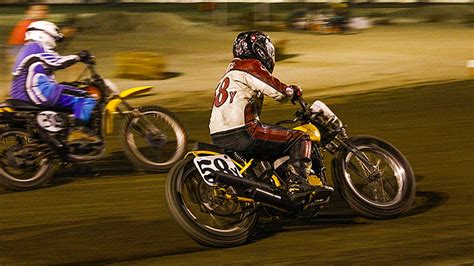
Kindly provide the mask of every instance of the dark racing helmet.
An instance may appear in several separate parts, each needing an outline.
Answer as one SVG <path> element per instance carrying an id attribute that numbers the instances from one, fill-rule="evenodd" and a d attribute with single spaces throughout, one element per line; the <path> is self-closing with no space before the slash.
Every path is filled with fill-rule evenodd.
<path id="1" fill-rule="evenodd" d="M 249 31 L 240 33 L 236 38 L 233 45 L 233 56 L 237 58 L 246 59 L 251 59 L 251 58 L 259 60 L 270 73 L 272 73 L 274 68 L 275 62 L 275 49 L 269 37 L 263 33 L 258 31 Z"/>

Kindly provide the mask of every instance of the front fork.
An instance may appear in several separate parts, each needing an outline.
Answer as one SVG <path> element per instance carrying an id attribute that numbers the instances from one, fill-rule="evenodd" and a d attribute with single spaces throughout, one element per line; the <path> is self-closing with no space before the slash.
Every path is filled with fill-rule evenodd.
<path id="1" fill-rule="evenodd" d="M 312 168 L 315 173 L 321 180 L 321 181 L 324 185 L 328 185 L 328 180 L 325 172 L 326 168 L 324 162 L 324 158 L 318 147 L 315 145 L 313 145 L 312 150 L 311 156 L 312 164 Z"/>
<path id="2" fill-rule="evenodd" d="M 348 150 L 348 151 L 353 153 L 363 164 L 365 169 L 369 172 L 371 179 L 375 180 L 376 179 L 381 176 L 381 172 L 378 165 L 371 162 L 368 157 L 355 146 L 351 143 L 347 137 L 346 136 L 343 140 L 337 138 L 335 139 L 339 145 L 339 147 L 341 146 Z"/>
<path id="3" fill-rule="evenodd" d="M 146 119 L 140 119 L 140 123 L 135 124 L 137 128 L 145 137 L 149 132 L 151 136 L 160 136 L 161 132 L 159 128 L 158 128 L 152 123 Z M 118 112 L 123 115 L 128 114 L 132 115 L 132 117 L 137 118 L 144 116 L 142 115 L 144 114 L 139 111 L 139 109 L 132 106 L 127 102 L 123 99 L 120 105 L 117 109 Z"/>

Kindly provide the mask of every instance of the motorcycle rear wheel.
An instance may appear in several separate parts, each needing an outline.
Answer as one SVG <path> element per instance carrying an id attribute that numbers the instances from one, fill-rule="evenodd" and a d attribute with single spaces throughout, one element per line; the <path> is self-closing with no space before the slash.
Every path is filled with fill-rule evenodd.
<path id="1" fill-rule="evenodd" d="M 174 166 L 169 173 L 167 178 L 165 190 L 166 194 L 166 200 L 169 212 L 180 227 L 186 234 L 201 245 L 215 247 L 230 247 L 239 245 L 245 243 L 253 235 L 258 216 L 255 211 L 247 212 L 242 211 L 245 207 L 254 208 L 248 202 L 246 204 L 223 199 L 217 199 L 212 197 L 212 191 L 214 188 L 206 185 L 202 178 L 193 164 L 192 159 L 185 159 Z M 231 186 L 227 190 L 234 190 Z"/>
<path id="2" fill-rule="evenodd" d="M 126 155 L 131 162 L 138 167 L 150 171 L 163 171 L 168 170 L 185 155 L 187 148 L 187 133 L 185 128 L 175 114 L 164 108 L 157 106 L 150 105 L 137 108 L 140 115 L 136 116 L 132 115 L 128 116 L 123 123 L 122 134 L 124 138 L 123 147 Z"/>
<path id="3" fill-rule="evenodd" d="M 337 152 L 332 162 L 334 181 L 339 191 L 350 207 L 366 218 L 384 219 L 397 217 L 406 211 L 412 204 L 415 197 L 416 183 L 413 171 L 408 161 L 401 152 L 388 142 L 371 136 L 356 136 L 349 140 L 365 158 L 375 165 L 379 175 L 371 173 L 370 167 L 366 164 L 352 152 L 342 148 Z"/>
<path id="4" fill-rule="evenodd" d="M 30 190 L 40 188 L 47 184 L 53 177 L 55 170 L 55 162 L 49 158 L 44 158 L 34 164 L 27 166 L 14 166 L 16 158 L 9 158 L 8 153 L 14 150 L 20 150 L 25 148 L 32 140 L 30 137 L 29 133 L 21 129 L 12 129 L 0 133 L 0 156 L 1 160 L 0 171 L 0 181 L 8 190 Z"/>

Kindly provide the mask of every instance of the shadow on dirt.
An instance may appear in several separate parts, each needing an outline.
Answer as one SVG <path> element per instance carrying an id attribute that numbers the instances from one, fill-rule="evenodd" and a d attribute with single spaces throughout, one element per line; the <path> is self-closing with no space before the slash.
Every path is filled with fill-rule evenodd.
<path id="1" fill-rule="evenodd" d="M 184 74 L 180 72 L 163 72 L 162 75 L 162 77 L 156 80 L 166 80 L 182 76 Z M 147 96 L 154 95 L 154 93 L 146 93 L 139 95 L 131 97 L 134 98 L 142 98 Z M 147 80 L 155 80 L 153 79 L 144 79 Z M 142 79 L 137 79 L 140 80 L 144 80 Z"/>
<path id="2" fill-rule="evenodd" d="M 109 154 L 95 163 L 93 162 L 89 163 L 75 164 L 59 168 L 55 174 L 53 179 L 47 186 L 35 188 L 38 189 L 60 186 L 72 182 L 77 179 L 84 179 L 99 178 L 107 176 L 138 175 L 142 172 L 134 166 L 131 162 L 130 163 L 122 151 L 109 153 Z M 21 191 L 11 191 L 0 187 L 0 195 L 15 192 L 23 192 Z"/>
<path id="3" fill-rule="evenodd" d="M 277 61 L 282 61 L 292 58 L 296 57 L 300 54 L 282 54 L 278 55 L 278 56 L 276 61 L 279 62 Z"/>
<path id="4" fill-rule="evenodd" d="M 279 233 L 286 231 L 291 232 L 313 230 L 328 228 L 333 227 L 350 227 L 367 224 L 362 220 L 357 220 L 358 216 L 354 213 L 355 214 L 337 214 L 331 215 L 327 214 L 308 219 L 308 218 L 293 219 L 289 219 L 276 222 L 264 222 L 259 224 L 255 235 L 250 242 L 257 242 L 261 240 L 266 238 L 271 237 Z"/>
<path id="5" fill-rule="evenodd" d="M 137 168 L 134 164 L 129 161 L 124 152 L 121 151 L 109 152 L 105 157 L 97 161 L 85 163 L 77 163 L 59 167 L 56 172 L 52 181 L 44 187 L 39 187 L 35 189 L 40 189 L 48 187 L 54 187 L 63 185 L 72 182 L 77 179 L 88 179 L 108 177 L 127 176 L 131 175 L 136 176 L 149 173 L 165 173 L 168 171 L 159 171 L 151 172 Z M 13 192 L 22 192 L 20 191 L 10 191 L 0 186 L 0 195 Z"/>
<path id="6" fill-rule="evenodd" d="M 137 175 L 141 173 L 140 169 L 136 168 L 126 157 L 122 151 L 116 151 L 109 154 L 95 163 L 79 164 L 74 164 L 65 168 L 59 169 L 55 176 L 55 177 L 48 187 L 58 186 L 69 183 L 76 179 L 83 178 L 99 178 L 107 176 Z"/>
<path id="7" fill-rule="evenodd" d="M 300 231 L 320 229 L 334 227 L 349 227 L 367 224 L 367 220 L 363 219 L 345 203 L 338 193 L 333 195 L 329 204 L 315 216 L 310 218 L 302 218 L 284 219 L 272 222 L 268 221 L 261 222 L 258 226 L 257 233 L 252 242 L 267 238 L 284 231 Z M 415 200 L 411 208 L 400 217 L 406 217 L 421 214 L 444 204 L 449 199 L 449 195 L 445 193 L 428 191 L 416 191 Z M 417 176 L 417 180 L 424 178 Z"/>
<path id="8" fill-rule="evenodd" d="M 183 75 L 183 73 L 177 72 L 164 72 L 164 77 L 161 79 L 164 80 L 169 79 L 181 76 Z"/>
<path id="9" fill-rule="evenodd" d="M 418 183 L 424 179 L 424 176 L 419 175 L 415 175 L 416 182 Z"/>
<path id="10" fill-rule="evenodd" d="M 407 212 L 402 215 L 403 217 L 417 215 L 438 207 L 442 205 L 448 201 L 449 195 L 445 193 L 429 191 L 417 191 L 415 201 L 413 205 Z"/>

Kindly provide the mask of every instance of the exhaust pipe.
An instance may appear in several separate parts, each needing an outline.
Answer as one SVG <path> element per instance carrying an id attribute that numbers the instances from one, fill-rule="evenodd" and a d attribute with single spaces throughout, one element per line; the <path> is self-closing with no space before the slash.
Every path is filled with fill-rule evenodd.
<path id="1" fill-rule="evenodd" d="M 265 183 L 238 177 L 220 172 L 214 172 L 215 179 L 214 180 L 221 183 L 231 186 L 237 187 L 242 189 L 251 191 L 249 196 L 256 201 L 271 205 L 280 209 L 288 210 L 296 207 L 295 204 L 290 201 L 285 197 L 282 197 L 282 195 L 272 187 Z"/>

